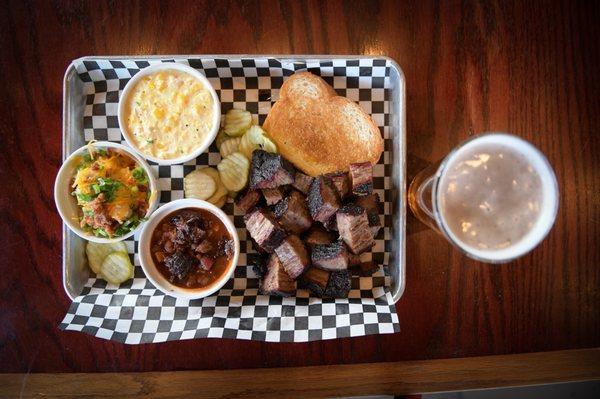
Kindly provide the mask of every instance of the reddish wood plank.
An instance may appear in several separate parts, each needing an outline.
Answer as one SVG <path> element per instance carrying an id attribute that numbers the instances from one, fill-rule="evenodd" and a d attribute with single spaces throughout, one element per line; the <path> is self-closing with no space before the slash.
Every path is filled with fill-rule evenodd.
<path id="1" fill-rule="evenodd" d="M 3 184 L 0 196 L 0 253 L 2 276 L 0 280 L 0 372 L 61 372 L 181 370 L 321 365 L 442 358 L 600 346 L 600 214 L 600 134 L 600 77 L 597 72 L 600 10 L 594 2 L 467 1 L 461 2 L 328 1 L 200 2 L 35 2 L 9 1 L 0 10 L 0 179 Z M 533 142 L 546 153 L 557 173 L 561 191 L 561 206 L 555 229 L 534 253 L 504 266 L 486 265 L 467 259 L 409 215 L 407 246 L 407 289 L 397 307 L 403 332 L 397 334 L 301 344 L 282 344 L 208 339 L 151 345 L 126 346 L 56 329 L 69 304 L 61 283 L 61 224 L 52 201 L 53 180 L 61 160 L 62 74 L 71 60 L 84 55 L 255 53 L 314 53 L 387 55 L 399 61 L 407 80 L 407 118 L 409 176 L 446 154 L 456 144 L 473 133 L 488 130 L 512 131 Z"/>

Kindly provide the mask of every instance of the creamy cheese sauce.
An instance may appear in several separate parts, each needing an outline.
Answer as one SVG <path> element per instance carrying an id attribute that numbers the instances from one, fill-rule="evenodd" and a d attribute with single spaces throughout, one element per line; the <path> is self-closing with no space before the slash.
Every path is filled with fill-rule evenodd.
<path id="1" fill-rule="evenodd" d="M 212 128 L 213 121 L 214 103 L 210 92 L 204 87 L 203 83 L 188 73 L 175 70 L 165 70 L 143 77 L 133 88 L 128 99 L 125 116 L 130 140 L 141 152 L 158 159 L 174 159 L 190 154 L 204 142 Z"/>

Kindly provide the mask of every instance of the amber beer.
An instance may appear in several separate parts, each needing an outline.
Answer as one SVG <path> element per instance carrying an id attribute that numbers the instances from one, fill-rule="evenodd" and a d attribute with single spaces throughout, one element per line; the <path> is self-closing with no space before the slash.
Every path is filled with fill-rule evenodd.
<path id="1" fill-rule="evenodd" d="M 416 176 L 409 189 L 409 203 L 416 216 L 424 222 L 441 233 L 452 243 L 468 255 L 479 260 L 495 263 L 506 262 L 523 255 L 533 249 L 547 234 L 554 223 L 558 206 L 558 190 L 555 175 L 545 156 L 531 144 L 513 135 L 495 133 L 481 135 L 467 141 L 454 150 L 441 162 Z"/>

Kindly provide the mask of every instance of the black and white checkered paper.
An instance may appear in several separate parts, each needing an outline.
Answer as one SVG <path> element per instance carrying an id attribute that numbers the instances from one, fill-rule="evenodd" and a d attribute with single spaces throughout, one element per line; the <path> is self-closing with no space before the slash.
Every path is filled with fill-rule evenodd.
<path id="1" fill-rule="evenodd" d="M 234 276 L 216 295 L 198 300 L 186 300 L 165 296 L 146 279 L 140 266 L 137 253 L 138 237 L 125 241 L 135 265 L 135 278 L 119 286 L 111 285 L 100 279 L 90 278 L 80 296 L 75 299 L 59 327 L 66 330 L 82 331 L 101 338 L 132 344 L 207 337 L 247 339 L 277 342 L 297 342 L 399 332 L 399 323 L 389 288 L 390 278 L 385 272 L 391 246 L 391 169 L 388 165 L 392 143 L 389 130 L 389 87 L 390 65 L 386 59 L 358 59 L 308 60 L 304 62 L 285 62 L 272 58 L 218 59 L 127 59 L 119 60 L 98 58 L 78 61 L 75 66 L 84 88 L 85 105 L 83 125 L 85 140 L 107 140 L 126 144 L 120 132 L 117 116 L 119 95 L 131 76 L 151 64 L 163 62 L 179 62 L 194 67 L 208 78 L 220 98 L 223 113 L 234 107 L 249 110 L 258 123 L 262 123 L 279 94 L 279 90 L 285 79 L 296 71 L 307 70 L 324 78 L 339 94 L 359 103 L 379 127 L 385 139 L 385 153 L 374 169 L 374 187 L 384 204 L 384 228 L 380 230 L 372 254 L 366 255 L 382 266 L 372 277 L 352 277 L 352 289 L 347 299 L 323 299 L 310 296 L 307 291 L 299 290 L 296 296 L 287 298 L 265 296 L 258 293 L 258 280 L 248 261 L 254 254 L 243 223 L 243 215 L 236 211 L 231 200 L 222 208 L 232 219 L 239 232 L 241 252 Z M 200 165 L 216 166 L 221 158 L 214 145 L 195 160 L 182 165 L 160 166 L 150 163 L 159 178 L 161 204 L 183 197 L 183 177 Z"/>

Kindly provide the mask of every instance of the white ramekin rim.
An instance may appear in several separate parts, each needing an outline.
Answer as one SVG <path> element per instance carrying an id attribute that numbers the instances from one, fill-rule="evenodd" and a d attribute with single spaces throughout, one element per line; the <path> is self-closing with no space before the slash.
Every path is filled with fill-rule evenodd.
<path id="1" fill-rule="evenodd" d="M 237 265 L 240 251 L 240 246 L 239 239 L 236 228 L 231 220 L 221 209 L 210 203 L 202 200 L 194 199 L 179 199 L 163 205 L 156 210 L 144 226 L 140 234 L 138 250 L 140 263 L 143 270 L 146 276 L 155 287 L 165 294 L 173 297 L 185 299 L 197 299 L 207 297 L 221 289 L 232 276 Z M 190 289 L 179 287 L 170 283 L 157 269 L 152 259 L 150 245 L 153 232 L 161 220 L 169 214 L 178 210 L 188 208 L 197 208 L 207 210 L 216 216 L 224 224 L 234 241 L 234 255 L 228 271 L 221 276 L 215 283 L 207 287 Z"/>
<path id="2" fill-rule="evenodd" d="M 184 163 L 196 158 L 207 149 L 217 136 L 220 125 L 221 114 L 220 103 L 217 93 L 207 78 L 197 70 L 187 65 L 175 62 L 166 62 L 162 63 L 153 64 L 141 70 L 132 77 L 127 83 L 119 96 L 118 109 L 118 121 L 122 135 L 131 148 L 142 157 L 161 165 L 171 165 Z M 125 103 L 132 89 L 140 79 L 151 74 L 163 70 L 176 70 L 188 73 L 200 81 L 210 93 L 213 100 L 213 125 L 209 133 L 205 138 L 203 143 L 190 153 L 178 158 L 168 159 L 162 159 L 151 156 L 140 150 L 132 141 L 125 122 Z"/>
<path id="3" fill-rule="evenodd" d="M 144 159 L 132 151 L 129 147 L 117 143 L 101 141 L 103 142 L 94 142 L 79 148 L 72 153 L 63 163 L 55 179 L 54 192 L 55 205 L 64 223 L 78 236 L 86 240 L 99 243 L 109 243 L 121 241 L 133 236 L 136 232 L 140 230 L 144 223 L 143 221 L 132 231 L 122 236 L 111 238 L 107 238 L 97 237 L 81 228 L 78 222 L 73 221 L 79 217 L 79 213 L 74 213 L 73 209 L 80 209 L 76 206 L 69 206 L 69 204 L 76 204 L 76 200 L 71 194 L 71 180 L 74 176 L 74 171 L 76 158 L 86 153 L 90 145 L 97 149 L 108 148 L 112 148 L 123 152 L 135 160 L 138 165 L 142 167 L 148 176 L 151 195 L 148 208 L 145 217 L 149 217 L 158 206 L 159 194 L 157 181 L 153 171 Z"/>

